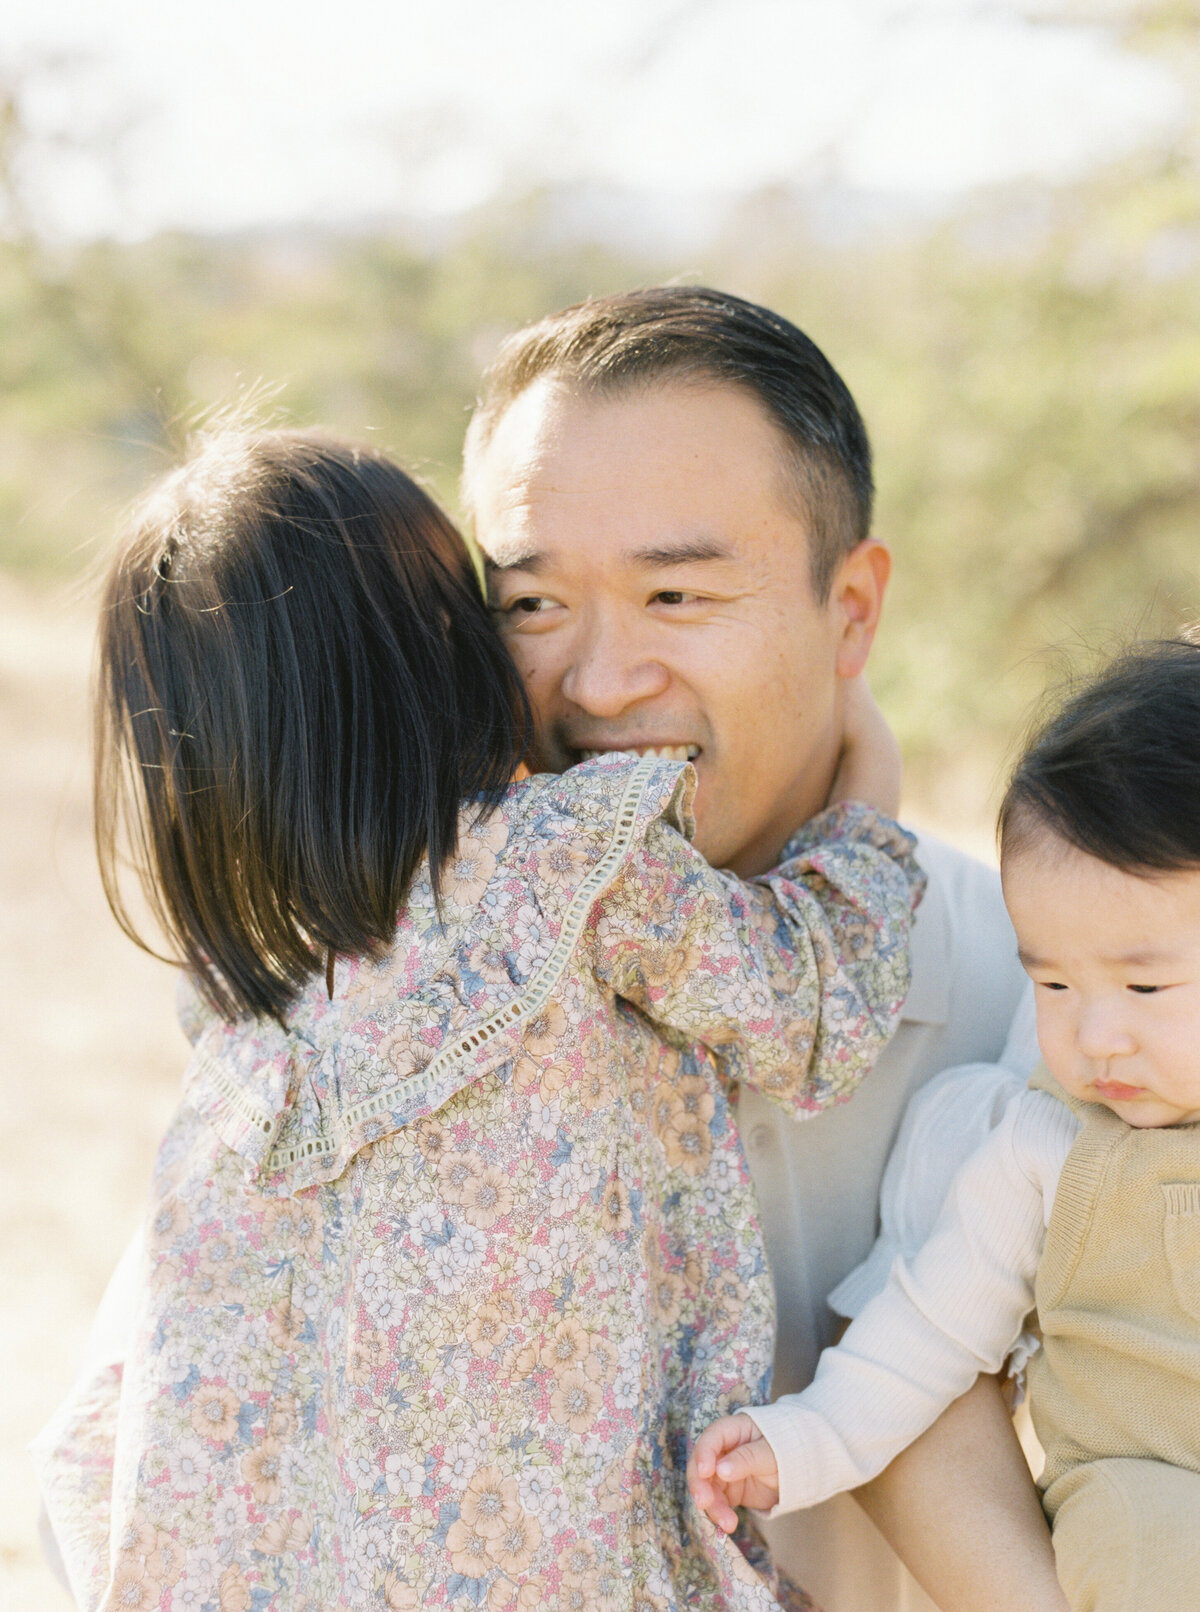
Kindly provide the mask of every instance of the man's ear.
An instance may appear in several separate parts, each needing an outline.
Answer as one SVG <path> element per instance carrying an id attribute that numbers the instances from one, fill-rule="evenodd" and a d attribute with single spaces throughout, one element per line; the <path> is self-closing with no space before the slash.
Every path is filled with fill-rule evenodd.
<path id="1" fill-rule="evenodd" d="M 891 570 L 891 551 L 877 539 L 869 538 L 859 543 L 843 560 L 836 571 L 831 589 L 830 602 L 838 622 L 840 634 L 836 662 L 837 675 L 847 678 L 854 677 L 863 671 L 878 626 L 883 600 Z"/>

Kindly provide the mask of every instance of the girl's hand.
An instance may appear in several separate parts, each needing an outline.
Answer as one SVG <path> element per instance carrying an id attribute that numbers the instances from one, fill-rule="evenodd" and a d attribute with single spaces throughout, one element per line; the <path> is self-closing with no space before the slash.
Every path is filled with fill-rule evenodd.
<path id="1" fill-rule="evenodd" d="M 842 749 L 828 799 L 829 806 L 848 799 L 864 802 L 892 817 L 896 816 L 899 808 L 902 767 L 898 742 L 870 692 L 863 674 L 846 682 Z"/>
<path id="2" fill-rule="evenodd" d="M 769 1511 L 778 1501 L 778 1471 L 775 1455 L 749 1415 L 743 1413 L 719 1419 L 702 1433 L 692 1449 L 687 1468 L 688 1487 L 695 1503 L 723 1532 L 732 1533 L 737 1525 L 736 1507 L 744 1506 Z"/>

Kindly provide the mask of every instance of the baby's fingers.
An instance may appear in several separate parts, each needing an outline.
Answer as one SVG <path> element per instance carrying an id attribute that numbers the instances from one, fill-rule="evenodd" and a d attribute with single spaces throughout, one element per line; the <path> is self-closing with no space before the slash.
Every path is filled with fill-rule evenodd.
<path id="1" fill-rule="evenodd" d="M 778 1475 L 774 1454 L 750 1416 L 743 1413 L 719 1419 L 703 1431 L 693 1447 L 687 1469 L 688 1486 L 695 1504 L 723 1531 L 732 1532 L 737 1526 L 736 1507 L 742 1505 L 768 1509 L 776 1505 Z"/>
<path id="2" fill-rule="evenodd" d="M 689 1468 L 701 1479 L 710 1479 L 714 1474 L 721 1456 L 747 1440 L 756 1437 L 757 1431 L 749 1417 L 740 1414 L 720 1418 L 703 1431 L 694 1444 Z"/>
<path id="3" fill-rule="evenodd" d="M 714 1489 L 711 1505 L 702 1508 L 711 1521 L 722 1531 L 727 1534 L 733 1533 L 738 1525 L 738 1516 L 728 1497 L 719 1489 Z"/>
<path id="4" fill-rule="evenodd" d="M 762 1437 L 756 1437 L 721 1456 L 716 1465 L 715 1476 L 724 1485 L 753 1482 L 772 1484 L 777 1483 L 778 1473 L 776 1460 L 770 1445 Z"/>

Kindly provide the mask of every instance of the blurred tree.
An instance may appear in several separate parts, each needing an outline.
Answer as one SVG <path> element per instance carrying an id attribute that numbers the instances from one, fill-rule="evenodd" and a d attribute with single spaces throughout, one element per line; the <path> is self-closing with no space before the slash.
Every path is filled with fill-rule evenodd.
<path id="1" fill-rule="evenodd" d="M 1200 611 L 1200 123 L 1193 116 L 1158 146 L 1068 186 L 1015 186 L 977 196 L 942 221 L 899 220 L 831 232 L 806 193 L 778 189 L 744 200 L 712 247 L 688 265 L 563 237 L 553 192 L 491 204 L 430 243 L 397 230 L 337 236 L 304 227 L 229 238 L 169 235 L 135 244 L 52 245 L 32 220 L 19 183 L 29 134 L 18 84 L 0 95 L 0 563 L 59 572 L 110 530 L 116 511 L 205 411 L 262 381 L 291 418 L 373 435 L 453 505 L 460 443 L 478 372 L 505 330 L 578 297 L 685 273 L 768 302 L 798 321 L 834 357 L 861 401 L 875 440 L 880 488 L 879 529 L 895 546 L 899 566 L 877 658 L 879 685 L 901 728 L 919 785 L 931 796 L 953 773 L 989 777 L 1023 707 L 1047 674 L 1043 645 L 1064 643 L 1084 655 L 1131 631 L 1168 630 Z M 1129 49 L 1161 51 L 1194 86 L 1200 69 L 1200 0 L 1029 6 L 1030 14 L 1111 28 Z"/>

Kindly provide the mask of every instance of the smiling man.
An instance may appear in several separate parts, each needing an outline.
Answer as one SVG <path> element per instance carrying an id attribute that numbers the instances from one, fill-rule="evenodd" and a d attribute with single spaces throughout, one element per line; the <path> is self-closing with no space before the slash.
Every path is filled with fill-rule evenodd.
<path id="1" fill-rule="evenodd" d="M 814 590 L 807 544 L 795 541 L 800 491 L 788 488 L 790 471 L 754 397 L 739 387 L 676 383 L 665 406 L 661 387 L 634 390 L 601 403 L 543 375 L 500 415 L 485 451 L 472 458 L 477 532 L 486 554 L 498 615 L 536 707 L 541 762 L 558 770 L 597 750 L 657 749 L 693 759 L 700 777 L 698 842 L 711 861 L 749 872 L 766 868 L 796 825 L 820 809 L 840 749 L 839 681 L 862 669 L 887 575 L 888 552 L 876 542 L 858 542 L 838 569 L 837 605 Z"/>
<path id="2" fill-rule="evenodd" d="M 536 718 L 538 765 L 557 770 L 604 749 L 652 751 L 693 759 L 698 772 L 697 843 L 710 860 L 747 876 L 767 870 L 794 829 L 824 805 L 841 750 L 846 684 L 865 667 L 890 571 L 889 552 L 870 536 L 872 481 L 869 442 L 853 398 L 823 355 L 797 328 L 767 310 L 706 289 L 670 286 L 597 300 L 555 315 L 509 338 L 489 371 L 467 439 L 463 481 L 499 622 L 525 680 Z M 740 1099 L 739 1118 L 761 1203 L 779 1306 L 776 1392 L 803 1387 L 839 1323 L 825 1299 L 866 1255 L 876 1234 L 880 1178 L 908 1096 L 946 1065 L 1000 1058 L 1022 983 L 995 875 L 945 847 L 924 841 L 921 854 L 931 881 L 914 936 L 913 985 L 902 1027 L 853 1103 L 800 1126 L 750 1092 Z M 943 1608 L 964 1612 L 1062 1608 L 1041 1510 L 994 1383 L 982 1381 L 858 1499 Z M 768 1529 L 777 1557 L 832 1612 L 914 1612 L 931 1604 L 854 1504 L 844 1499 Z M 980 1071 L 980 1093 L 1020 1083 Z"/>

